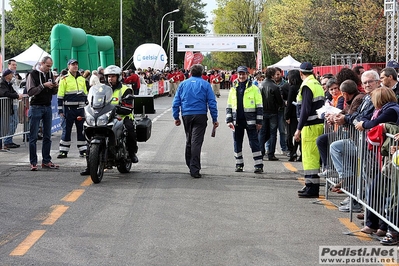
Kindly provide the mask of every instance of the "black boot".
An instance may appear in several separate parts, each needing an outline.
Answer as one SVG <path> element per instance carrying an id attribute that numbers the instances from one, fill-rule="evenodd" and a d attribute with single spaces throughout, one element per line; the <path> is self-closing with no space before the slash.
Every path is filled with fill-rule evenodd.
<path id="1" fill-rule="evenodd" d="M 86 156 L 86 164 L 87 164 L 85 169 L 84 170 L 80 172 L 80 175 L 84 176 L 86 175 L 90 175 L 89 166 L 89 158 L 90 157 Z"/>
<path id="2" fill-rule="evenodd" d="M 307 185 L 306 183 L 306 188 L 304 192 L 300 193 L 298 193 L 298 197 L 303 198 L 312 198 L 319 197 L 319 184 L 308 183 Z"/>
<path id="3" fill-rule="evenodd" d="M 82 172 L 81 170 L 80 175 L 85 176 L 86 175 L 90 175 L 90 172 L 88 167 L 86 167 Z"/>
<path id="4" fill-rule="evenodd" d="M 303 193 L 306 191 L 306 186 L 302 187 L 299 191 L 298 189 L 298 194 Z"/>
<path id="5" fill-rule="evenodd" d="M 296 160 L 297 156 L 297 154 L 290 154 L 290 156 L 288 160 L 289 161 L 294 162 Z"/>
<path id="6" fill-rule="evenodd" d="M 138 158 L 136 154 L 134 154 L 132 158 L 132 163 L 138 163 L 139 162 Z"/>

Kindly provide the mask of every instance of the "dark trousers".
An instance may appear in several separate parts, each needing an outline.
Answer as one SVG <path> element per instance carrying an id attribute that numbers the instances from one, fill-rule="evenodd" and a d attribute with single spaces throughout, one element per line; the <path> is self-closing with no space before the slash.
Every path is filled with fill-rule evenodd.
<path id="1" fill-rule="evenodd" d="M 30 159 L 30 163 L 34 165 L 38 164 L 37 148 L 36 143 L 37 145 L 38 133 L 39 129 L 40 121 L 42 121 L 43 136 L 42 145 L 42 163 L 46 164 L 50 162 L 51 160 L 50 152 L 51 148 L 51 137 L 52 115 L 52 111 L 51 106 L 45 106 L 31 105 L 29 111 L 28 115 L 30 123 L 29 151 Z"/>
<path id="2" fill-rule="evenodd" d="M 335 132 L 330 132 L 332 133 L 324 134 L 320 135 L 316 140 L 316 144 L 318 148 L 320 155 L 322 163 L 322 166 L 323 170 L 328 169 L 329 165 L 328 167 L 327 157 L 329 153 L 329 145 L 330 147 L 329 139 L 331 139 L 335 134 Z"/>
<path id="3" fill-rule="evenodd" d="M 84 117 L 84 109 L 82 108 L 65 106 L 64 111 L 65 125 L 65 129 L 63 126 L 63 129 L 59 147 L 60 151 L 68 153 L 70 149 L 71 143 L 71 138 L 72 128 L 74 124 L 76 125 L 77 141 L 77 145 L 78 149 L 81 154 L 87 152 L 86 140 L 83 132 L 83 128 L 84 120 L 77 120 L 78 116 Z"/>
<path id="4" fill-rule="evenodd" d="M 275 114 L 264 113 L 263 118 L 262 127 L 259 133 L 259 141 L 262 154 L 262 156 L 265 155 L 265 143 L 269 140 L 270 144 L 268 152 L 268 158 L 271 158 L 275 156 L 275 151 L 277 136 L 278 120 L 278 116 L 279 115 Z"/>
<path id="5" fill-rule="evenodd" d="M 290 150 L 290 157 L 297 155 L 298 146 L 299 148 L 300 146 L 301 141 L 296 141 L 293 139 L 295 132 L 297 128 L 298 122 L 296 118 L 291 118 L 290 120 L 290 124 L 288 124 L 287 129 L 287 142 L 288 150 Z"/>
<path id="6" fill-rule="evenodd" d="M 182 117 L 186 136 L 185 160 L 191 174 L 198 174 L 201 168 L 200 158 L 201 150 L 207 125 L 208 116 L 205 114 L 201 115 L 188 115 Z"/>
<path id="7" fill-rule="evenodd" d="M 257 130 L 255 126 L 249 128 L 245 120 L 241 122 L 237 122 L 235 126 L 235 130 L 233 134 L 234 142 L 234 150 L 236 162 L 236 166 L 244 167 L 244 161 L 242 152 L 244 135 L 246 130 L 247 134 L 252 152 L 252 154 L 254 161 L 254 166 L 257 167 L 263 168 L 263 165 L 261 149 L 258 138 L 258 134 Z"/>
<path id="8" fill-rule="evenodd" d="M 136 154 L 138 150 L 138 149 L 135 130 L 133 120 L 128 117 L 125 117 L 123 123 L 124 121 L 124 127 L 126 128 L 127 132 L 127 144 L 126 142 L 127 148 L 130 154 L 130 158 L 132 158 L 133 154 Z"/>

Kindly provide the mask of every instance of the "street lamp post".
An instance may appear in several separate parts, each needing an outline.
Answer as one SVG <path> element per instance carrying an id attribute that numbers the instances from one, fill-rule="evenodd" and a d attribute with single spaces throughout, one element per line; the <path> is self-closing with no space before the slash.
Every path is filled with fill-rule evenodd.
<path id="1" fill-rule="evenodd" d="M 175 13 L 180 11 L 179 9 L 175 9 L 175 10 L 169 12 L 163 15 L 162 20 L 161 18 L 160 33 L 160 44 L 162 48 L 163 42 L 163 21 L 166 16 L 170 14 Z"/>
<path id="2" fill-rule="evenodd" d="M 120 0 L 120 64 L 122 71 L 123 69 L 123 30 L 122 26 L 123 28 L 122 17 L 122 13 L 123 9 L 122 8 L 122 0 Z"/>

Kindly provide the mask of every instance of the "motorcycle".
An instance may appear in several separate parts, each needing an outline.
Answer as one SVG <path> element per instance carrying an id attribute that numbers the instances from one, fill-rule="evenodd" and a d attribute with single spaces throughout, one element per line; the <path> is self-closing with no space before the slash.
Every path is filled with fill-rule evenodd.
<path id="1" fill-rule="evenodd" d="M 94 183 L 100 183 L 103 177 L 105 168 L 111 168 L 115 165 L 120 173 L 129 173 L 132 166 L 132 162 L 127 147 L 127 131 L 123 124 L 123 120 L 118 114 L 119 109 L 124 107 L 112 105 L 111 102 L 114 100 L 119 100 L 112 97 L 113 92 L 111 87 L 104 85 L 98 85 L 90 88 L 88 96 L 88 104 L 85 108 L 85 113 L 84 134 L 89 144 L 88 151 L 88 166 L 91 178 Z M 142 121 L 146 121 L 149 126 L 145 130 L 150 132 L 145 141 L 149 139 L 152 125 L 151 120 L 143 113 L 140 119 L 133 121 L 137 127 L 137 123 L 142 124 Z M 127 99 L 122 99 L 122 102 L 126 100 L 130 100 L 135 97 L 129 94 Z M 132 112 L 131 106 L 127 109 Z"/>

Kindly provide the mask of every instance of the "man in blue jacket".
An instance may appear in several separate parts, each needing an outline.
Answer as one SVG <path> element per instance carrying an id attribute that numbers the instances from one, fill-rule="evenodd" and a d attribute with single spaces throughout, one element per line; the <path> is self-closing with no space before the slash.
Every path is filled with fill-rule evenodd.
<path id="1" fill-rule="evenodd" d="M 179 117 L 180 111 L 182 116 L 186 137 L 185 159 L 191 175 L 192 177 L 197 178 L 201 177 L 200 171 L 201 167 L 200 160 L 200 155 L 208 120 L 207 113 L 209 107 L 214 129 L 219 125 L 217 120 L 218 116 L 217 103 L 211 85 L 201 77 L 203 72 L 203 66 L 199 64 L 195 64 L 190 68 L 191 78 L 181 82 L 178 88 L 172 104 L 173 114 L 176 126 L 181 126 L 181 121 Z"/>

